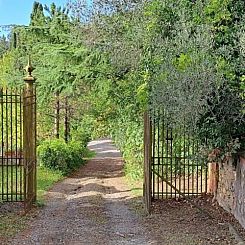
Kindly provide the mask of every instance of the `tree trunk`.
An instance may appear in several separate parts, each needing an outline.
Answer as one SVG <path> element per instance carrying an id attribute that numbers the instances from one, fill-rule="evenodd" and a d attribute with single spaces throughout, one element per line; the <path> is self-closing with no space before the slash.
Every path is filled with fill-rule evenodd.
<path id="1" fill-rule="evenodd" d="M 68 97 L 65 97 L 65 110 L 64 125 L 64 138 L 66 143 L 68 143 L 70 136 L 70 132 L 69 117 L 69 112 Z"/>
<path id="2" fill-rule="evenodd" d="M 60 105 L 59 92 L 56 92 L 55 97 L 56 101 L 55 102 L 55 126 L 54 124 L 55 128 L 54 130 L 55 136 L 58 140 L 60 136 L 59 134 L 60 128 Z"/>

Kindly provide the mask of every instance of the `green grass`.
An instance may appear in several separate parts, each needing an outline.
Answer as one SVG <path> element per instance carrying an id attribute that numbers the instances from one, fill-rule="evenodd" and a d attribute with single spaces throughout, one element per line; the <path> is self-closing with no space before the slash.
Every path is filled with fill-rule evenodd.
<path id="1" fill-rule="evenodd" d="M 16 171 L 16 167 L 11 168 L 11 166 L 8 167 L 6 166 L 0 168 L 0 193 L 2 193 L 2 189 L 6 195 L 7 192 L 8 194 L 8 199 L 11 200 L 11 194 L 9 193 L 13 193 L 13 200 L 20 200 L 20 196 L 18 194 L 21 190 L 23 194 L 23 168 L 21 171 L 19 167 Z M 37 170 L 37 197 L 38 201 L 42 200 L 44 195 L 46 192 L 54 183 L 63 178 L 62 174 L 60 172 L 51 170 L 44 167 L 38 167 Z M 7 195 L 4 196 L 5 200 L 7 196 Z M 2 196 L 0 196 L 0 202 L 2 197 Z M 22 186 L 21 188 L 21 184 L 22 182 Z"/>
<path id="2" fill-rule="evenodd" d="M 61 172 L 48 169 L 49 168 L 42 167 L 38 167 L 37 174 L 37 204 L 42 204 L 44 200 L 44 197 L 46 193 L 53 185 L 55 183 L 60 180 L 64 178 Z"/>
<path id="3" fill-rule="evenodd" d="M 18 167 L 14 165 L 13 166 L 9 165 L 11 166 L 0 166 L 0 191 L 1 195 L 3 192 L 4 196 L 0 195 L 0 201 L 5 200 L 12 200 L 14 201 L 21 200 L 21 194 L 20 196 L 21 191 L 23 194 L 23 168 L 18 166 Z M 22 183 L 22 188 L 20 184 L 20 183 Z"/>
<path id="4" fill-rule="evenodd" d="M 83 158 L 85 161 L 90 159 L 96 156 L 96 153 L 95 152 L 90 150 L 87 148 L 84 150 L 84 158 Z"/>
<path id="5" fill-rule="evenodd" d="M 133 179 L 129 176 L 126 175 L 126 181 L 127 185 L 129 188 L 131 192 L 134 197 L 142 197 L 143 195 L 143 179 L 137 180 Z"/>

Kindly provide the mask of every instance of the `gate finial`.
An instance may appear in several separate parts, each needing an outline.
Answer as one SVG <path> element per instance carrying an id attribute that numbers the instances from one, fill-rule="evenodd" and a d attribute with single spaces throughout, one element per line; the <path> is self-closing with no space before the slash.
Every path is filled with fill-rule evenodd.
<path id="1" fill-rule="evenodd" d="M 32 72 L 35 68 L 32 66 L 31 62 L 31 58 L 29 54 L 28 59 L 28 63 L 26 67 L 25 68 L 25 69 L 28 74 L 24 79 L 25 82 L 29 83 L 33 83 L 37 80 L 32 76 Z"/>

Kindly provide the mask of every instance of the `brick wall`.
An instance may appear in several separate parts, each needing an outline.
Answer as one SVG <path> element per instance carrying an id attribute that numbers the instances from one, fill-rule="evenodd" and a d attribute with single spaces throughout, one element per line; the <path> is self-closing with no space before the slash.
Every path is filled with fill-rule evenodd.
<path id="1" fill-rule="evenodd" d="M 219 176 L 217 194 L 216 198 L 219 203 L 223 208 L 229 212 L 231 212 L 240 223 L 245 229 L 245 157 L 241 157 L 235 160 L 231 158 L 222 163 L 224 164 L 219 165 Z"/>

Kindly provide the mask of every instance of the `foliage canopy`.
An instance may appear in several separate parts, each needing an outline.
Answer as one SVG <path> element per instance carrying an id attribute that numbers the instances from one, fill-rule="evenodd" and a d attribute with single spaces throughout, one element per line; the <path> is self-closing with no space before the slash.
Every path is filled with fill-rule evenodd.
<path id="1" fill-rule="evenodd" d="M 92 5 L 82 0 L 69 0 L 65 10 L 52 4 L 49 8 L 35 1 L 28 27 L 15 27 L 12 31 L 10 41 L 6 43 L 4 38 L 0 39 L 0 80 L 2 84 L 11 83 L 12 79 L 21 81 L 22 71 L 27 53 L 31 54 L 36 66 L 37 86 L 39 105 L 38 111 L 40 116 L 39 127 L 40 139 L 55 136 L 54 127 L 54 110 L 56 122 L 64 118 L 69 124 L 69 130 L 65 125 L 58 128 L 62 132 L 69 131 L 70 139 L 82 137 L 112 136 L 121 148 L 128 163 L 128 169 L 134 177 L 139 177 L 142 173 L 143 129 L 142 114 L 147 109 L 151 111 L 158 109 L 166 110 L 170 125 L 183 125 L 210 150 L 217 148 L 228 152 L 244 148 L 245 121 L 244 116 L 245 78 L 245 31 L 244 27 L 245 15 L 245 2 L 241 0 L 182 0 L 178 1 L 166 0 L 123 0 L 95 0 Z"/>

